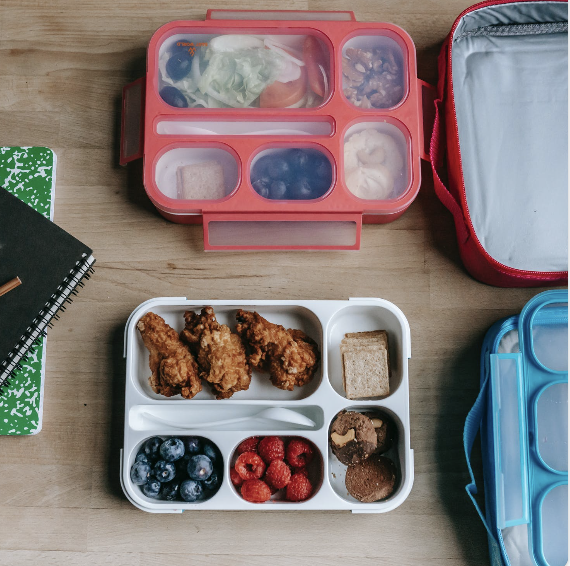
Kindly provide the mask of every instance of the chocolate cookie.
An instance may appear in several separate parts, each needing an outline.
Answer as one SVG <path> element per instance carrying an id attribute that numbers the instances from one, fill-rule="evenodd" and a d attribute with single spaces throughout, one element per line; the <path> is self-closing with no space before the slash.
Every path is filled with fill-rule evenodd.
<path id="1" fill-rule="evenodd" d="M 389 458 L 375 454 L 362 462 L 357 464 L 350 465 L 347 470 L 345 484 L 349 494 L 358 500 L 365 503 L 370 503 L 384 499 L 388 497 L 393 493 L 396 486 L 397 472 L 395 464 Z"/>
<path id="2" fill-rule="evenodd" d="M 376 450 L 377 444 L 377 434 L 371 420 L 365 415 L 355 412 L 341 411 L 337 416 L 331 427 L 330 438 L 330 443 L 332 451 L 341 462 L 346 465 L 354 464 L 363 461 Z"/>
<path id="3" fill-rule="evenodd" d="M 369 415 L 377 435 L 377 447 L 375 451 L 376 454 L 382 454 L 388 451 L 393 446 L 395 437 L 396 429 L 394 422 L 385 414 L 373 414 Z"/>

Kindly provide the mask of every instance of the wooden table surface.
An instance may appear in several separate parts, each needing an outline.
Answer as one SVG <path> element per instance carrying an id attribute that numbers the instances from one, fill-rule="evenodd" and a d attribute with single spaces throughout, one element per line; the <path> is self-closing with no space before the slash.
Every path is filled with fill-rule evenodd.
<path id="1" fill-rule="evenodd" d="M 58 153 L 55 222 L 91 246 L 97 259 L 96 274 L 49 333 L 43 431 L 34 437 L 0 437 L 0 565 L 136 566 L 192 564 L 212 566 L 263 565 L 461 565 L 480 566 L 488 563 L 485 531 L 464 490 L 468 479 L 462 445 L 463 421 L 478 392 L 480 349 L 485 332 L 495 320 L 518 312 L 539 289 L 495 289 L 472 280 L 460 264 L 451 216 L 435 197 L 429 167 L 422 165 L 423 183 L 419 196 L 404 216 L 390 225 L 364 226 L 361 251 L 349 253 L 203 253 L 201 228 L 171 224 L 159 216 L 144 193 L 140 164 L 123 169 L 118 164 L 121 87 L 144 74 L 146 46 L 154 30 L 173 19 L 203 19 L 207 8 L 353 9 L 361 21 L 390 21 L 408 30 L 418 49 L 419 78 L 435 83 L 437 50 L 456 17 L 471 0 L 313 1 L 268 2 L 147 0 L 0 0 L 0 145 L 47 145 Z M 401 507 L 384 515 L 352 515 L 346 512 L 202 512 L 155 516 L 135 509 L 123 496 L 119 483 L 119 451 L 122 445 L 124 389 L 123 328 L 130 311 L 149 298 L 168 295 L 205 299 L 346 299 L 351 296 L 378 296 L 398 304 L 410 321 L 412 340 L 410 372 L 411 445 L 415 452 L 415 482 L 410 496 Z"/>

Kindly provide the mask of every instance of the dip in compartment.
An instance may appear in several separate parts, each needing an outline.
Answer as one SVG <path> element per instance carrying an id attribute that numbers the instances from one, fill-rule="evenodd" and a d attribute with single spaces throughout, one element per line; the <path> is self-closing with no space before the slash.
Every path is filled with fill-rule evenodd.
<path id="1" fill-rule="evenodd" d="M 349 191 L 359 198 L 369 200 L 385 200 L 397 198 L 404 194 L 409 185 L 410 172 L 407 151 L 407 136 L 399 127 L 389 122 L 362 122 L 353 125 L 347 130 L 344 141 L 344 180 Z"/>

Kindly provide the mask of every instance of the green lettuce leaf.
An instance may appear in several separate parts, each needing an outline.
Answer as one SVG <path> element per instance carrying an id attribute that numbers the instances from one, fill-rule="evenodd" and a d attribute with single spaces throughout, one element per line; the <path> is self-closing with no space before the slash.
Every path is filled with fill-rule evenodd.
<path id="1" fill-rule="evenodd" d="M 265 49 L 244 49 L 230 52 L 208 53 L 209 59 L 208 65 L 202 75 L 198 88 L 203 93 L 230 107 L 248 107 L 257 99 L 265 87 L 274 82 L 279 75 L 284 65 L 284 58 L 273 51 Z"/>

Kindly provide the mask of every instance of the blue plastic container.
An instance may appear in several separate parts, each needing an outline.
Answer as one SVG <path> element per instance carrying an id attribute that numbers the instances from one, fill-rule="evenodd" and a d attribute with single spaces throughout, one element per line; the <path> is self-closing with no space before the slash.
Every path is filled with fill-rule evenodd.
<path id="1" fill-rule="evenodd" d="M 527 303 L 520 315 L 505 319 L 493 325 L 485 337 L 481 360 L 481 391 L 467 418 L 464 433 L 465 452 L 472 481 L 466 488 L 488 531 L 491 559 L 493 566 L 566 566 L 568 559 L 568 290 L 542 292 Z M 470 463 L 471 448 L 480 430 L 483 455 L 486 514 L 482 513 L 474 497 L 477 491 Z"/>

